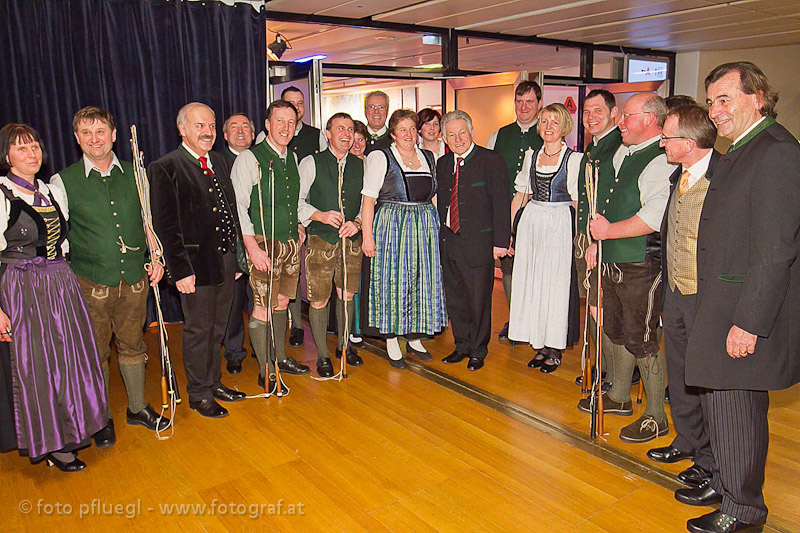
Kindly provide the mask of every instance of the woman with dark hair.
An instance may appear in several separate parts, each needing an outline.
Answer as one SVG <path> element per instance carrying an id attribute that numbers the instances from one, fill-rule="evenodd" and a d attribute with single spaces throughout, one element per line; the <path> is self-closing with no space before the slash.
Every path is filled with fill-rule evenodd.
<path id="1" fill-rule="evenodd" d="M 577 278 L 572 251 L 574 210 L 582 153 L 573 152 L 563 140 L 574 129 L 570 113 L 563 104 L 555 103 L 544 107 L 539 114 L 538 132 L 545 144 L 538 150 L 527 150 L 522 168 L 515 180 L 516 193 L 512 201 L 512 220 L 516 220 L 517 211 L 522 211 L 516 230 L 515 254 L 509 326 L 509 339 L 529 343 L 537 353 L 527 365 L 544 373 L 554 372 L 560 365 L 563 350 L 575 342 L 578 329 L 578 303 Z"/>
<path id="2" fill-rule="evenodd" d="M 367 139 L 369 139 L 369 135 L 367 127 L 363 122 L 354 119 L 354 141 L 350 152 L 363 160 L 367 160 L 364 153 L 367 145 Z"/>
<path id="3" fill-rule="evenodd" d="M 387 337 L 387 349 L 392 367 L 404 369 L 406 365 L 396 337 L 405 336 L 408 341 L 407 352 L 427 362 L 433 359 L 419 339 L 442 331 L 447 323 L 439 249 L 439 220 L 435 205 L 436 182 L 434 155 L 417 147 L 417 116 L 412 110 L 400 109 L 391 114 L 388 129 L 393 142 L 390 147 L 371 152 L 367 157 L 362 194 L 363 253 L 372 259 L 369 296 L 369 324 Z"/>
<path id="4" fill-rule="evenodd" d="M 0 129 L 0 341 L 4 352 L 9 353 L 17 445 L 21 454 L 28 455 L 34 463 L 42 459 L 66 472 L 80 471 L 86 467 L 74 451 L 89 444 L 91 436 L 105 426 L 108 419 L 108 409 L 105 397 L 103 376 L 88 313 L 76 278 L 62 256 L 62 245 L 66 237 L 67 223 L 47 186 L 35 177 L 44 160 L 44 150 L 38 133 L 27 124 L 9 124 Z"/>
<path id="5" fill-rule="evenodd" d="M 434 155 L 435 161 L 449 151 L 445 143 L 441 138 L 441 129 L 440 124 L 441 118 L 441 114 L 437 111 L 431 108 L 425 108 L 418 112 L 417 117 L 417 122 L 419 126 L 420 148 L 430 151 Z"/>

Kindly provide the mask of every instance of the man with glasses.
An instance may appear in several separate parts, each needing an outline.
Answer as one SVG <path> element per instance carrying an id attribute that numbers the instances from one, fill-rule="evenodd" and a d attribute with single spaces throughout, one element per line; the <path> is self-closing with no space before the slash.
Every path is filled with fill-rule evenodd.
<path id="1" fill-rule="evenodd" d="M 382 91 L 374 91 L 367 94 L 365 101 L 365 116 L 367 120 L 367 127 L 369 135 L 365 152 L 365 157 L 372 151 L 390 147 L 392 141 L 386 126 L 389 106 L 389 96 Z"/>
<path id="2" fill-rule="evenodd" d="M 538 114 L 542 107 L 542 90 L 538 83 L 531 81 L 523 81 L 516 86 L 514 93 L 514 107 L 516 120 L 493 133 L 487 145 L 490 150 L 494 150 L 502 155 L 506 163 L 510 185 L 511 197 L 514 193 L 514 181 L 522 166 L 526 151 L 530 149 L 536 151 L 542 147 L 543 142 L 537 131 Z M 512 288 L 511 284 L 513 264 L 513 256 L 507 255 L 500 259 L 502 275 L 502 282 L 508 305 L 510 306 Z M 499 333 L 500 340 L 508 340 L 508 321 Z"/>
<path id="3" fill-rule="evenodd" d="M 639 93 L 628 99 L 618 121 L 623 143 L 613 157 L 614 181 L 599 183 L 597 195 L 597 217 L 590 222 L 591 238 L 602 243 L 603 329 L 611 342 L 612 386 L 604 396 L 604 406 L 607 412 L 628 416 L 633 413 L 630 388 L 634 368 L 638 363 L 648 403 L 644 413 L 638 420 L 620 430 L 620 440 L 637 443 L 646 442 L 669 433 L 664 405 L 665 361 L 658 344 L 657 330 L 661 308 L 661 267 L 659 231 L 669 194 L 669 178 L 677 166 L 668 163 L 664 150 L 658 145 L 668 111 L 663 99 L 654 93 Z M 587 267 L 597 267 L 597 245 L 587 248 Z M 590 404 L 588 397 L 579 403 L 579 409 L 588 412 Z"/>
<path id="4" fill-rule="evenodd" d="M 697 263 L 696 259 L 698 228 L 702 208 L 710 184 L 708 166 L 718 155 L 713 149 L 717 134 L 716 129 L 705 110 L 695 104 L 678 108 L 669 115 L 665 122 L 660 142 L 666 153 L 668 161 L 682 166 L 671 177 L 671 195 L 661 226 L 662 272 L 664 299 L 663 318 L 667 369 L 671 391 L 671 415 L 677 434 L 669 446 L 651 449 L 647 455 L 655 461 L 667 464 L 694 458 L 694 464 L 679 474 L 677 479 L 690 486 L 697 487 L 708 481 L 713 463 L 710 444 L 704 422 L 699 390 L 685 385 L 685 360 L 687 343 L 692 331 L 697 289 Z"/>

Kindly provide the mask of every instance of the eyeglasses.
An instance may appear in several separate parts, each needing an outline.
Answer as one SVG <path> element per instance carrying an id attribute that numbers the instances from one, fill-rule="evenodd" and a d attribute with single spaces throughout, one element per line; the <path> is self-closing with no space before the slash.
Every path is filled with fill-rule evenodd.
<path id="1" fill-rule="evenodd" d="M 374 111 L 376 110 L 380 110 L 382 111 L 387 109 L 387 106 L 383 105 L 370 105 L 366 106 L 368 110 Z"/>
<path id="2" fill-rule="evenodd" d="M 623 121 L 627 121 L 628 118 L 633 115 L 648 114 L 652 114 L 652 112 L 648 111 L 642 111 L 644 112 L 624 113 L 620 115 Z"/>
<path id="3" fill-rule="evenodd" d="M 660 136 L 660 142 L 664 143 L 664 142 L 675 139 L 689 139 L 688 137 L 682 136 L 666 136 L 662 134 Z"/>

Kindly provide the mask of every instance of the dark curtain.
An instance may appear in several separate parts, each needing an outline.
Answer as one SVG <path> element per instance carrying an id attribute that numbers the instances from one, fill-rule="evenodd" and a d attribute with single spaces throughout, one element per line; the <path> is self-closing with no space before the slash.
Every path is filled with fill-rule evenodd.
<path id="1" fill-rule="evenodd" d="M 4 0 L 0 2 L 0 17 L 6 29 L 0 33 L 0 70 L 4 94 L 0 98 L 0 124 L 24 121 L 40 131 L 50 159 L 38 177 L 44 179 L 80 158 L 80 151 L 71 132 L 74 112 L 87 105 L 99 105 L 114 114 L 117 130 L 116 153 L 123 159 L 130 160 L 130 124 L 137 124 L 140 146 L 147 163 L 176 148 L 180 141 L 175 122 L 179 108 L 195 100 L 209 105 L 217 114 L 218 148 L 223 146 L 222 123 L 232 112 L 246 112 L 258 126 L 262 122 L 266 103 L 266 77 L 265 70 L 266 22 L 264 10 L 257 12 L 248 4 L 229 6 L 221 3 L 151 0 Z"/>

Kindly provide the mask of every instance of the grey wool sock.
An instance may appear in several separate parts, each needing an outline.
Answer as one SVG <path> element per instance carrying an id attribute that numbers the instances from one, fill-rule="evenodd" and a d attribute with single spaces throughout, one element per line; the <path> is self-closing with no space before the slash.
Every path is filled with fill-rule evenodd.
<path id="1" fill-rule="evenodd" d="M 128 408 L 133 415 L 140 412 L 146 407 L 145 392 L 145 362 L 131 364 L 120 364 L 120 372 L 125 386 L 128 399 Z"/>
<path id="2" fill-rule="evenodd" d="M 275 360 L 280 362 L 286 360 L 285 341 L 288 318 L 288 314 L 286 310 L 276 311 L 273 314 L 274 348 Z M 298 327 L 302 327 L 302 322 L 297 322 Z"/>
<path id="3" fill-rule="evenodd" d="M 614 375 L 609 375 L 609 379 L 612 380 L 612 387 L 608 393 L 609 398 L 614 401 L 624 403 L 631 400 L 630 391 L 633 372 L 636 362 L 635 356 L 628 351 L 624 346 L 612 344 L 611 357 L 614 371 Z"/>
<path id="4" fill-rule="evenodd" d="M 666 419 L 664 389 L 665 391 L 665 357 L 659 349 L 657 353 L 637 360 L 646 397 L 646 408 L 644 414 L 651 416 L 659 423 L 663 423 Z"/>
<path id="5" fill-rule="evenodd" d="M 259 376 L 264 377 L 267 358 L 268 354 L 269 336 L 268 326 L 267 322 L 251 317 L 249 323 L 249 331 L 250 341 L 258 361 L 259 367 Z"/>
<path id="6" fill-rule="evenodd" d="M 329 306 L 327 305 L 320 309 L 316 309 L 312 306 L 309 307 L 309 320 L 317 351 L 317 356 L 318 360 L 330 357 L 326 341 L 329 310 Z"/>

